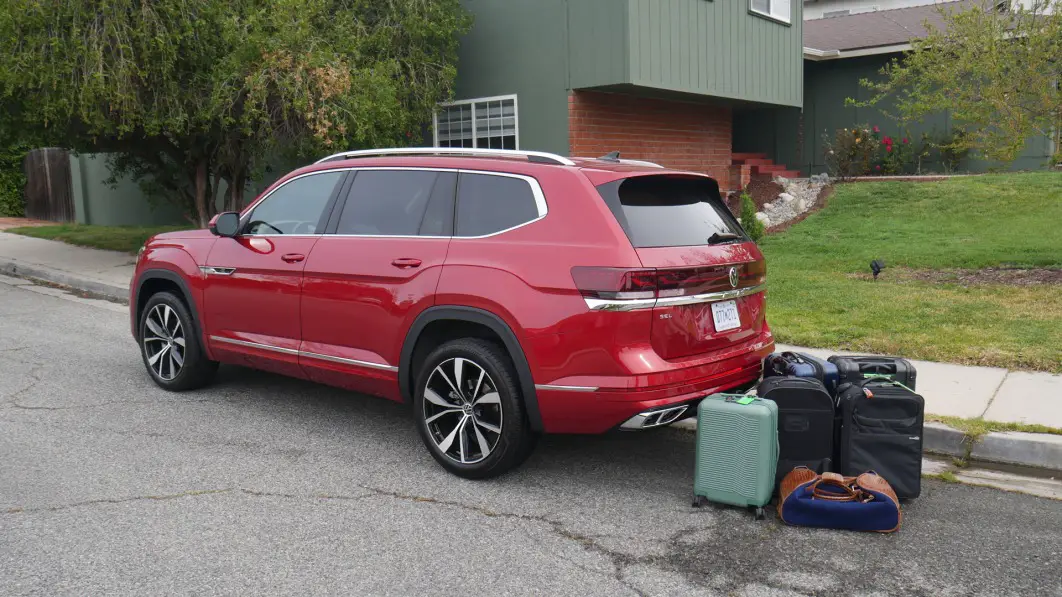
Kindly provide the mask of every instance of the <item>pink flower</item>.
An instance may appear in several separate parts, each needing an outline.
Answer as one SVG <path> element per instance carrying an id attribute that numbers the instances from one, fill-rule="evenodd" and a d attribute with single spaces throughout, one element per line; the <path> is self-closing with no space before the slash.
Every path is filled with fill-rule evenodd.
<path id="1" fill-rule="evenodd" d="M 886 148 L 887 152 L 892 152 L 893 148 L 892 145 L 887 145 Z"/>
<path id="2" fill-rule="evenodd" d="M 875 133 L 879 133 L 880 131 L 880 129 L 876 124 L 873 128 L 873 132 Z"/>
<path id="3" fill-rule="evenodd" d="M 881 166 L 880 165 L 876 165 L 875 168 L 877 170 L 881 170 Z"/>
<path id="4" fill-rule="evenodd" d="M 902 143 L 905 144 L 906 144 L 910 141 L 906 137 L 902 139 Z"/>
<path id="5" fill-rule="evenodd" d="M 891 146 L 893 142 L 892 138 L 888 136 L 884 137 L 883 142 L 886 145 Z"/>

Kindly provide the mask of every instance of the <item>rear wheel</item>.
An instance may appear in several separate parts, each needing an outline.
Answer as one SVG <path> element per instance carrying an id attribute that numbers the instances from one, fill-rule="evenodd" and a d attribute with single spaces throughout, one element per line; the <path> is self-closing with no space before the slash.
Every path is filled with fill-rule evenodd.
<path id="1" fill-rule="evenodd" d="M 425 360 L 417 377 L 414 407 L 419 433 L 432 456 L 447 470 L 459 476 L 475 479 L 499 475 L 522 463 L 533 449 L 536 437 L 530 428 L 522 406 L 517 378 L 507 354 L 498 345 L 482 339 L 466 338 L 444 344 L 431 353 Z"/>
<path id="2" fill-rule="evenodd" d="M 154 382 L 164 389 L 172 391 L 190 390 L 203 386 L 211 380 L 219 364 L 207 358 L 202 346 L 191 315 L 181 300 L 171 292 L 159 292 L 149 298 L 141 315 L 139 330 L 141 350 L 145 365 Z"/>

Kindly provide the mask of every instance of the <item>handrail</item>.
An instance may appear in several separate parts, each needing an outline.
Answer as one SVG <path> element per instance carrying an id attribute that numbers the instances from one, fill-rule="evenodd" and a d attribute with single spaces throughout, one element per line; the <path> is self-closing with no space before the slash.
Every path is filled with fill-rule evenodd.
<path id="1" fill-rule="evenodd" d="M 462 148 L 418 147 L 416 148 L 391 148 L 347 151 L 334 154 L 318 160 L 314 163 L 320 163 L 334 160 L 343 159 L 396 155 L 427 155 L 489 157 L 526 157 L 528 161 L 568 166 L 574 166 L 575 162 L 565 157 L 547 152 L 497 149 Z"/>

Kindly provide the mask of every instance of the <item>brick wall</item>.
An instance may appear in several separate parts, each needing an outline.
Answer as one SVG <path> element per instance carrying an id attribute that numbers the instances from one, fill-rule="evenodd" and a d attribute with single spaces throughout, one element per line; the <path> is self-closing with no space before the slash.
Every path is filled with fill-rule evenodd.
<path id="1" fill-rule="evenodd" d="M 730 109 L 691 103 L 645 98 L 621 94 L 585 91 L 573 91 L 569 97 L 569 139 L 571 156 L 596 157 L 618 150 L 623 158 L 649 160 L 671 168 L 700 172 L 713 176 L 724 190 L 737 190 L 730 185 L 730 174 L 732 146 L 732 117 Z"/>

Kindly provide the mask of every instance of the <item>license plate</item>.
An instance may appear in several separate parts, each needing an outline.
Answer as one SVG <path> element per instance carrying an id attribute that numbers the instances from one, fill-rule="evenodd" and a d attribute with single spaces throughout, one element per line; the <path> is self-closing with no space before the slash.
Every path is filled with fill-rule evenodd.
<path id="1" fill-rule="evenodd" d="M 735 300 L 719 302 L 711 304 L 715 331 L 719 332 L 741 327 L 740 317 L 736 302 Z"/>

